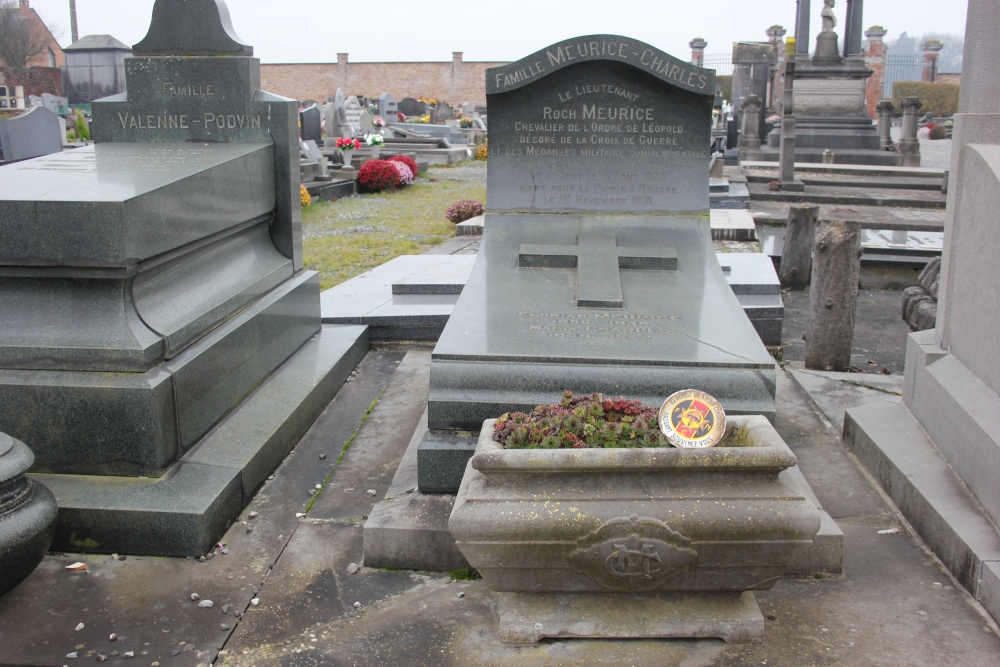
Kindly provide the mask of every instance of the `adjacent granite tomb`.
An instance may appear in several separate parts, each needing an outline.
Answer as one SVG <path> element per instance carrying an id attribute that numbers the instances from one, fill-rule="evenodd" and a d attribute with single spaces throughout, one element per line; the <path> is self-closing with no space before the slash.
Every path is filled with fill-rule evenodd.
<path id="1" fill-rule="evenodd" d="M 93 103 L 94 146 L 4 167 L 0 182 L 0 340 L 0 429 L 27 443 L 36 453 L 35 469 L 60 502 L 55 548 L 181 555 L 204 553 L 329 399 L 344 374 L 342 354 L 366 347 L 362 329 L 321 328 L 318 275 L 302 270 L 301 215 L 298 193 L 297 102 L 259 91 L 259 62 L 234 33 L 222 0 L 156 0 L 150 31 L 125 64 L 129 92 Z M 241 412 L 241 407 L 272 390 L 268 380 L 281 377 L 282 391 L 263 406 Z"/>

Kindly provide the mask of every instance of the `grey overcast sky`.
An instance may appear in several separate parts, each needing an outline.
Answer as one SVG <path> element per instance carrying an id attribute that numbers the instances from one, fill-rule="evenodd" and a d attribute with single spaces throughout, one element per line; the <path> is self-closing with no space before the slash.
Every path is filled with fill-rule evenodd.
<path id="1" fill-rule="evenodd" d="M 264 63 L 333 62 L 338 52 L 348 52 L 352 62 L 449 61 L 453 51 L 462 51 L 466 61 L 513 61 L 568 37 L 599 33 L 616 34 L 639 39 L 685 60 L 690 56 L 689 41 L 696 36 L 708 40 L 707 54 L 729 54 L 733 41 L 765 41 L 765 29 L 774 24 L 783 25 L 793 36 L 796 0 L 500 0 L 495 2 L 474 0 L 349 0 L 226 0 L 236 31 Z M 930 32 L 964 35 L 967 3 L 963 0 L 869 0 L 865 3 L 864 28 L 880 24 L 888 30 L 887 41 L 904 32 L 916 37 Z M 79 34 L 109 34 L 130 46 L 146 35 L 154 0 L 76 0 Z M 69 0 L 31 0 L 31 5 L 51 25 L 63 46 L 70 44 Z M 816 33 L 823 0 L 811 0 L 812 38 Z M 838 0 L 835 9 L 841 35 L 847 1 Z"/>

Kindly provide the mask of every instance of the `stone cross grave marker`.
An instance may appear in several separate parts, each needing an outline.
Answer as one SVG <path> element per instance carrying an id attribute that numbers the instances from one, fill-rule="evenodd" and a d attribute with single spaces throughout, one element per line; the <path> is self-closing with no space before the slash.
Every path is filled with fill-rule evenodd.
<path id="1" fill-rule="evenodd" d="M 577 293 L 576 306 L 581 307 L 620 308 L 624 306 L 620 271 L 628 269 L 637 270 L 675 270 L 677 265 L 676 253 L 669 249 L 617 248 L 614 237 L 595 234 L 581 235 L 577 246 L 521 245 L 518 264 L 519 268 L 577 268 Z"/>
<path id="2" fill-rule="evenodd" d="M 714 75 L 636 40 L 609 34 L 568 39 L 487 74 L 490 145 L 485 234 L 472 274 L 432 355 L 429 419 L 431 429 L 478 430 L 483 419 L 558 401 L 563 390 L 625 395 L 656 406 L 673 391 L 694 387 L 713 393 L 730 413 L 774 415 L 774 364 L 721 272 L 711 242 L 708 191 Z"/>

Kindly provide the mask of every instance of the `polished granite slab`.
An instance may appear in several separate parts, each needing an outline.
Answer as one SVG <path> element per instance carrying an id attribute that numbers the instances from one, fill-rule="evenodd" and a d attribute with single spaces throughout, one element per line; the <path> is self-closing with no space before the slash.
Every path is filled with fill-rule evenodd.
<path id="1" fill-rule="evenodd" d="M 404 340 L 437 341 L 471 272 L 475 255 L 414 255 L 401 256 L 323 292 L 321 298 L 324 323 L 369 325 L 371 340 Z M 770 258 L 762 253 L 715 253 L 726 279 L 754 327 L 766 345 L 780 345 L 783 310 L 779 280 Z"/>
<path id="2" fill-rule="evenodd" d="M 271 214 L 275 209 L 274 148 L 271 144 L 195 144 L 191 143 L 137 144 L 101 144 L 0 167 L 0 266 L 34 266 L 127 267 L 259 217 Z"/>
<path id="3" fill-rule="evenodd" d="M 731 413 L 773 415 L 774 363 L 725 279 L 711 246 L 708 216 L 680 216 L 488 214 L 487 233 L 468 282 L 433 353 L 428 421 L 432 429 L 472 429 L 488 415 L 555 401 L 564 389 L 624 394 L 652 402 L 674 391 L 696 386 L 714 394 Z M 519 265 L 519 257 L 534 245 L 573 247 L 592 235 L 612 240 L 618 250 L 600 258 L 615 267 L 562 266 L 539 267 Z M 581 305 L 580 288 L 588 284 L 580 274 L 598 270 L 623 295 L 622 304 Z M 615 261 L 624 250 L 636 248 L 655 256 L 676 255 L 676 268 L 662 265 L 636 270 Z"/>

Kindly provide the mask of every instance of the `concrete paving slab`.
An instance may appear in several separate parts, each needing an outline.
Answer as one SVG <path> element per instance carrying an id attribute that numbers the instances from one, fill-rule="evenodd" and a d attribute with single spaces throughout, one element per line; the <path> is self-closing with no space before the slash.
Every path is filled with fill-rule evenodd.
<path id="1" fill-rule="evenodd" d="M 0 635 L 18 640 L 0 642 L 0 665 L 62 665 L 72 649 L 90 660 L 107 650 L 109 632 L 118 632 L 118 650 L 136 650 L 142 664 L 181 665 L 431 665 L 659 665 L 773 666 L 834 665 L 880 667 L 996 664 L 1000 640 L 980 613 L 904 532 L 881 536 L 877 531 L 899 526 L 892 513 L 849 460 L 835 432 L 792 381 L 779 375 L 779 431 L 797 454 L 801 468 L 845 534 L 845 574 L 842 578 L 781 581 L 773 590 L 756 593 L 765 620 L 763 644 L 727 645 L 720 640 L 547 640 L 529 647 L 510 647 L 500 643 L 496 596 L 480 582 L 452 582 L 448 575 L 372 569 L 361 563 L 356 516 L 364 511 L 358 497 L 323 492 L 325 519 L 315 508 L 304 521 L 295 518 L 311 498 L 307 489 L 323 477 L 401 357 L 374 351 L 364 360 L 353 378 L 247 509 L 261 512 L 250 534 L 240 522 L 225 537 L 231 553 L 200 564 L 197 560 L 132 558 L 116 562 L 105 556 L 50 555 L 27 581 L 0 600 Z M 410 412 L 400 401 L 407 393 L 387 390 L 376 410 Z M 356 454 L 361 472 L 361 433 L 374 425 L 370 416 L 341 464 Z M 78 559 L 89 563 L 92 574 L 70 573 L 61 568 Z M 189 596 L 192 591 L 215 602 L 213 609 L 199 609 Z M 345 573 L 351 561 L 363 566 L 355 575 Z M 246 626 L 232 614 L 247 611 Z M 79 621 L 88 626 L 79 632 L 72 630 Z M 221 604 L 235 605 L 224 615 Z"/>
<path id="2" fill-rule="evenodd" d="M 985 564 L 1000 562 L 1000 531 L 985 515 L 958 475 L 951 468 L 907 409 L 903 405 L 867 404 L 848 411 L 844 431 L 845 441 L 881 485 L 922 537 L 967 590 L 978 600 L 996 591 L 982 589 Z M 1000 600 L 988 598 L 984 604 L 993 609 L 1000 605 Z"/>
<path id="3" fill-rule="evenodd" d="M 64 656 L 75 651 L 83 661 L 94 661 L 100 654 L 121 665 L 125 651 L 134 651 L 135 659 L 127 664 L 211 665 L 240 621 L 235 615 L 251 607 L 250 601 L 258 594 L 299 524 L 297 517 L 311 499 L 307 492 L 324 479 L 345 441 L 358 426 L 370 404 L 387 385 L 403 355 L 398 352 L 371 352 L 360 364 L 351 382 L 347 382 L 271 478 L 262 486 L 223 539 L 229 554 L 213 549 L 208 560 L 129 556 L 117 561 L 109 555 L 50 553 L 32 575 L 0 600 L 0 665 L 33 665 L 56 666 L 73 663 Z M 86 572 L 69 572 L 62 568 L 79 560 L 89 566 Z M 211 608 L 198 608 L 201 599 L 214 601 Z M 190 593 L 199 593 L 200 601 L 191 601 Z M 75 632 L 78 622 L 86 627 Z M 108 641 L 113 632 L 118 640 Z M 249 520 L 251 511 L 259 516 Z"/>
<path id="4" fill-rule="evenodd" d="M 903 379 L 901 375 L 889 375 L 846 373 L 807 370 L 802 362 L 792 362 L 784 368 L 800 387 L 806 392 L 835 428 L 842 431 L 846 409 L 878 401 L 883 401 L 899 405 L 902 401 Z"/>

